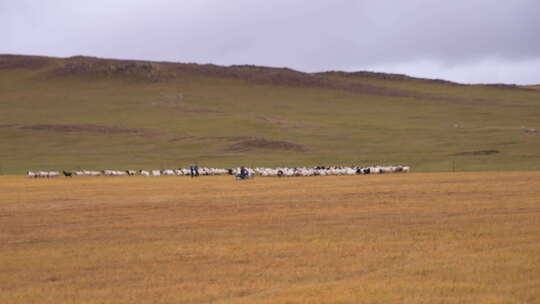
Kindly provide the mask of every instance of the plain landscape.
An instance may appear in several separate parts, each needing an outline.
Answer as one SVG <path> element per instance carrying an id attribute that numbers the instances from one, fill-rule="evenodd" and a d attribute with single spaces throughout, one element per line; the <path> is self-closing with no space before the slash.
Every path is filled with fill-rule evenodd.
<path id="1" fill-rule="evenodd" d="M 383 303 L 537 303 L 540 299 L 540 204 L 540 172 L 488 172 L 484 173 L 419 173 L 384 175 L 290 178 L 259 178 L 239 182 L 230 177 L 203 177 L 196 179 L 173 177 L 151 178 L 138 177 L 59 179 L 29 179 L 25 177 L 0 177 L 0 303 Z"/>
<path id="2" fill-rule="evenodd" d="M 469 303 L 536 303 L 540 302 L 540 86 L 466 85 L 445 81 L 371 72 L 335 72 L 305 73 L 289 69 L 252 66 L 229 66 L 105 59 L 79 56 L 64 58 L 0 55 L 0 288 L 0 303 Z M 266 167 L 410 165 L 412 173 L 345 176 L 235 179 L 231 176 L 175 177 L 86 177 L 33 179 L 23 176 L 27 170 L 159 170 L 186 167 L 192 164 L 217 168 Z"/>

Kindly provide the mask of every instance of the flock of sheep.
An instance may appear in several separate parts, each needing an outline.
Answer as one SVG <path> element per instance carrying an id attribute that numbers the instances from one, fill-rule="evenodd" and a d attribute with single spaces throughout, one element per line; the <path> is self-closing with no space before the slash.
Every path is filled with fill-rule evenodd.
<path id="1" fill-rule="evenodd" d="M 318 176 L 376 174 L 406 172 L 410 171 L 410 166 L 370 166 L 366 167 L 356 166 L 331 166 L 329 167 L 321 166 L 315 167 L 285 168 L 264 168 L 260 167 L 254 168 L 246 168 L 249 177 L 258 176 L 271 177 Z M 179 168 L 178 169 L 156 170 L 113 170 L 91 171 L 85 170 L 69 171 L 27 171 L 27 176 L 33 178 L 54 178 L 62 175 L 66 177 L 81 176 L 133 176 L 137 175 L 144 176 L 194 176 L 191 168 Z M 229 175 L 240 176 L 241 168 L 226 169 L 202 167 L 197 169 L 196 176 L 202 175 L 204 176 Z"/>

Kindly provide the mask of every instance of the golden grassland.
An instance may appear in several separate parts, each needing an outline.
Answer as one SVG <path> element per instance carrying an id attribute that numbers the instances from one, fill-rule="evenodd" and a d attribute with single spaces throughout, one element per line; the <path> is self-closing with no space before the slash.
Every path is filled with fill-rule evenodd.
<path id="1" fill-rule="evenodd" d="M 36 180 L 20 177 L 0 177 L 0 303 L 536 303 L 540 302 L 540 172 L 438 173 L 343 177 L 263 178 L 237 182 L 231 177 L 203 177 L 196 179 L 175 177 L 149 178 L 137 177 Z"/>

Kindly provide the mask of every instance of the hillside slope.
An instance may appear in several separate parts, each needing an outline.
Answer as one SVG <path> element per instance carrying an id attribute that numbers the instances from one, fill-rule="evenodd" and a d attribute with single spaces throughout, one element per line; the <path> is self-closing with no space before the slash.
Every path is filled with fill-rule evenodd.
<path id="1" fill-rule="evenodd" d="M 196 162 L 202 165 L 226 167 L 242 165 L 257 166 L 293 166 L 327 164 L 407 164 L 420 171 L 479 170 L 540 170 L 540 105 L 540 91 L 515 86 L 497 85 L 464 85 L 438 80 L 419 79 L 400 75 L 365 72 L 352 73 L 332 72 L 309 74 L 288 69 L 251 66 L 224 66 L 102 59 L 87 57 L 55 58 L 28 56 L 0 55 L 0 173 L 5 174 L 20 174 L 27 170 L 37 169 L 174 168 Z"/>

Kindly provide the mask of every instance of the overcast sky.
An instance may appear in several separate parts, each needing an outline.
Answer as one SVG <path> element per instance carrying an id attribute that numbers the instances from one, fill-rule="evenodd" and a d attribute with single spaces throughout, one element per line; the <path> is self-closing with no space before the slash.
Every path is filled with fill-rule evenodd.
<path id="1" fill-rule="evenodd" d="M 446 79 L 466 83 L 503 83 L 540 84 L 540 0 L 456 0 L 452 1 L 418 0 L 180 0 L 0 0 L 0 53 L 62 56 L 85 55 L 112 58 L 154 60 L 181 62 L 214 63 L 222 65 L 247 64 L 286 67 L 308 72 L 331 70 L 396 72 L 415 76 Z"/>

